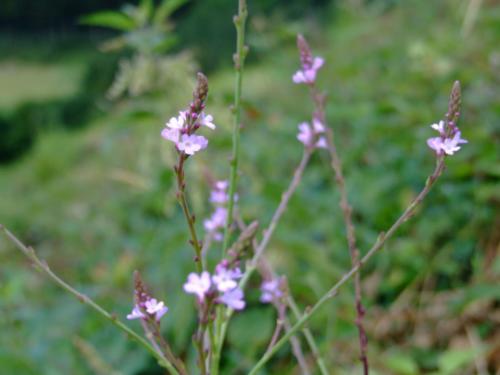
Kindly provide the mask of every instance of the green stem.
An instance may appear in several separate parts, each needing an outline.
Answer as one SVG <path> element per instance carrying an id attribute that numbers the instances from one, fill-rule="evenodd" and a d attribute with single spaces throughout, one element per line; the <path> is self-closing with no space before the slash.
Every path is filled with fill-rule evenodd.
<path id="1" fill-rule="evenodd" d="M 252 259 L 247 266 L 244 274 L 239 284 L 240 289 L 244 289 L 251 276 L 256 269 L 259 260 L 263 254 L 274 232 L 281 217 L 285 211 L 289 201 L 300 183 L 303 174 L 314 149 L 306 148 L 299 165 L 295 171 L 291 182 L 287 189 L 283 194 L 279 205 L 274 214 L 268 227 L 264 232 L 263 238 L 259 244 Z M 233 313 L 233 309 L 226 309 L 219 307 L 216 322 L 216 334 L 218 339 L 214 357 L 213 366 L 218 367 L 221 352 L 230 319 Z M 217 374 L 212 371 L 211 375 Z"/>
<path id="2" fill-rule="evenodd" d="M 302 328 L 302 332 L 310 348 L 322 375 L 329 375 L 329 372 L 323 359 L 320 352 L 318 347 L 310 330 L 306 327 Z M 290 294 L 287 299 L 287 302 L 294 315 L 297 320 L 301 318 L 302 314 L 293 297 Z"/>
<path id="3" fill-rule="evenodd" d="M 224 257 L 229 244 L 230 228 L 233 220 L 234 200 L 237 184 L 238 169 L 240 149 L 241 108 L 241 100 L 243 72 L 245 58 L 249 49 L 245 46 L 245 25 L 248 13 L 247 10 L 246 0 L 239 0 L 238 13 L 234 18 L 234 22 L 237 34 L 236 45 L 236 52 L 234 56 L 234 65 L 236 73 L 234 92 L 234 117 L 232 141 L 232 150 L 229 191 L 227 218 L 224 233 L 224 237 L 222 249 L 222 257 Z"/>
<path id="4" fill-rule="evenodd" d="M 308 322 L 311 318 L 325 303 L 336 295 L 340 287 L 350 280 L 369 259 L 382 248 L 384 244 L 396 231 L 399 227 L 413 215 L 415 209 L 422 201 L 428 193 L 436 180 L 441 174 L 444 168 L 444 156 L 440 156 L 437 160 L 436 167 L 432 175 L 427 180 L 423 189 L 386 233 L 381 233 L 376 242 L 363 258 L 347 273 L 329 290 L 324 294 L 312 308 L 308 309 L 286 334 L 269 350 L 268 350 L 251 370 L 248 375 L 255 375 L 290 338 Z"/>
<path id="5" fill-rule="evenodd" d="M 179 154 L 179 164 L 175 167 L 175 171 L 177 178 L 178 191 L 177 196 L 187 222 L 191 238 L 190 242 L 193 247 L 195 251 L 195 259 L 196 269 L 198 273 L 201 273 L 203 269 L 202 252 L 202 247 L 198 239 L 195 227 L 195 218 L 191 213 L 188 205 L 185 191 L 186 187 L 184 177 L 184 161 L 186 160 L 186 156 L 182 153 Z"/>
<path id="6" fill-rule="evenodd" d="M 159 364 L 167 369 L 171 374 L 178 375 L 179 373 L 168 359 L 160 351 L 156 350 L 153 346 L 118 319 L 115 315 L 108 312 L 89 297 L 79 292 L 60 278 L 51 270 L 46 262 L 38 257 L 35 252 L 34 249 L 25 245 L 12 233 L 0 223 L 0 230 L 3 230 L 9 240 L 29 258 L 41 272 L 44 272 L 52 281 L 75 297 L 82 303 L 90 307 L 117 327 L 123 331 L 132 339 L 139 343 L 157 359 Z"/>

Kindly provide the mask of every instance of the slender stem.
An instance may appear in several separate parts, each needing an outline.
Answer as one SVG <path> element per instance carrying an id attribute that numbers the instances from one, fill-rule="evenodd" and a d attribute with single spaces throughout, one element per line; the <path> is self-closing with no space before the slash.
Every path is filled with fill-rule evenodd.
<path id="1" fill-rule="evenodd" d="M 79 292 L 59 277 L 51 270 L 46 262 L 37 256 L 33 248 L 25 245 L 12 233 L 0 223 L 0 230 L 3 230 L 8 239 L 32 261 L 38 270 L 46 274 L 52 281 L 78 299 L 82 303 L 90 307 L 117 327 L 126 333 L 128 337 L 140 344 L 156 358 L 161 366 L 166 368 L 171 374 L 178 375 L 178 372 L 170 361 L 164 356 L 162 352 L 157 350 L 144 339 L 123 323 L 117 318 L 115 314 L 111 314 L 89 297 Z"/>
<path id="2" fill-rule="evenodd" d="M 230 229 L 233 219 L 234 199 L 237 186 L 238 169 L 240 149 L 241 108 L 241 98 L 244 64 L 248 49 L 245 45 L 245 25 L 248 14 L 246 0 L 239 0 L 238 13 L 234 18 L 234 22 L 236 30 L 236 52 L 234 55 L 234 65 L 236 73 L 234 92 L 234 117 L 232 141 L 232 155 L 230 163 L 231 168 L 230 173 L 229 195 L 227 217 L 224 233 L 224 237 L 222 249 L 222 258 L 224 256 L 229 244 Z"/>
<path id="3" fill-rule="evenodd" d="M 330 375 L 323 359 L 320 354 L 319 349 L 311 332 L 308 327 L 303 327 L 302 332 L 318 366 L 322 375 Z M 271 264 L 267 261 L 265 257 L 262 257 L 259 263 L 259 270 L 264 278 L 276 279 L 277 277 L 276 273 L 273 269 Z M 291 309 L 293 314 L 297 320 L 303 315 L 289 289 L 287 289 L 286 303 Z M 302 369 L 302 373 L 310 373 L 306 366 L 306 371 L 304 371 L 304 367 L 300 364 L 300 358 L 296 354 L 296 349 L 293 342 L 291 341 L 293 351 Z M 290 326 L 290 322 L 286 319 L 285 324 L 285 329 L 289 331 Z M 301 355 L 302 353 L 300 343 L 298 348 Z M 254 239 L 255 247 L 257 247 Z M 299 339 L 293 338 L 291 338 L 297 340 Z"/>
<path id="4" fill-rule="evenodd" d="M 255 375 L 290 338 L 310 320 L 313 315 L 329 300 L 335 296 L 342 285 L 349 281 L 352 276 L 356 274 L 367 261 L 382 248 L 384 244 L 396 231 L 402 224 L 412 217 L 415 209 L 422 201 L 428 193 L 436 180 L 441 175 L 444 168 L 444 156 L 439 156 L 437 160 L 436 167 L 432 175 L 427 180 L 423 189 L 411 203 L 403 213 L 389 229 L 386 233 L 381 233 L 373 246 L 359 262 L 323 295 L 313 307 L 307 310 L 302 316 L 292 327 L 276 344 L 272 349 L 266 352 L 249 373 L 249 375 Z"/>
<path id="5" fill-rule="evenodd" d="M 291 348 L 292 346 L 292 351 L 295 357 L 296 358 L 303 375 L 310 375 L 310 371 L 306 360 L 304 357 L 300 342 L 300 341 L 297 336 L 291 336 L 290 338 Z M 291 325 L 288 319 L 286 319 L 284 325 L 287 332 L 291 329 Z"/>
<path id="6" fill-rule="evenodd" d="M 355 266 L 359 262 L 360 252 L 356 244 L 355 229 L 352 218 L 352 209 L 349 203 L 345 180 L 342 169 L 342 164 L 335 145 L 333 130 L 327 126 L 324 106 L 325 104 L 325 97 L 312 85 L 310 91 L 312 100 L 315 104 L 315 114 L 324 126 L 326 131 L 328 149 L 330 156 L 331 166 L 335 174 L 335 179 L 340 195 L 340 206 L 345 225 L 348 245 L 351 261 L 351 266 Z M 362 302 L 361 273 L 357 272 L 354 277 L 356 320 L 356 325 L 358 330 L 360 354 L 360 359 L 363 366 L 363 375 L 369 375 L 369 366 L 367 354 L 367 348 L 368 344 L 366 332 L 363 323 L 363 319 L 365 312 Z"/>
<path id="7" fill-rule="evenodd" d="M 278 317 L 277 317 L 275 329 L 271 338 L 270 342 L 269 342 L 267 350 L 270 350 L 275 344 L 279 337 L 284 326 L 285 321 L 286 317 L 286 304 L 284 304 L 280 303 L 277 307 Z"/>
<path id="8" fill-rule="evenodd" d="M 258 262 L 267 246 L 281 217 L 286 209 L 288 203 L 300 182 L 305 169 L 314 150 L 310 148 L 305 148 L 302 158 L 287 189 L 282 195 L 281 200 L 274 214 L 268 227 L 264 232 L 263 238 L 259 244 L 252 259 L 247 266 L 244 274 L 239 284 L 240 289 L 244 289 L 251 276 L 256 269 Z M 221 352 L 230 319 L 233 313 L 232 309 L 225 310 L 220 306 L 216 325 L 217 345 L 214 356 L 212 371 L 212 375 L 215 367 L 218 367 Z"/>
<path id="9" fill-rule="evenodd" d="M 186 193 L 186 185 L 184 177 L 184 163 L 186 159 L 186 155 L 183 153 L 179 153 L 179 160 L 178 164 L 174 168 L 175 173 L 176 173 L 178 189 L 177 196 L 187 222 L 191 238 L 190 242 L 193 247 L 195 251 L 195 259 L 196 269 L 198 273 L 201 273 L 203 269 L 202 252 L 202 246 L 198 238 L 195 227 L 195 217 L 191 213 L 187 202 Z"/>
<path id="10" fill-rule="evenodd" d="M 323 359 L 319 351 L 319 349 L 309 328 L 303 326 L 302 331 L 304 336 L 310 348 L 322 375 L 329 375 L 329 372 Z M 297 320 L 302 316 L 302 312 L 301 312 L 292 295 L 290 294 L 287 299 L 287 302 L 294 315 Z"/>

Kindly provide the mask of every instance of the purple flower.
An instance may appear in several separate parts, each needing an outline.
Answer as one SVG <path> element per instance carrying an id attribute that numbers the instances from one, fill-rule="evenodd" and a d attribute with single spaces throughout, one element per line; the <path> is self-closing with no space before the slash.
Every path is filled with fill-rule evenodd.
<path id="1" fill-rule="evenodd" d="M 127 315 L 127 320 L 140 319 L 144 319 L 148 316 L 154 316 L 158 322 L 164 314 L 168 311 L 168 307 L 164 305 L 164 302 L 151 298 L 144 302 L 144 308 L 147 314 L 145 314 L 141 311 L 140 307 L 136 304 L 133 309 L 131 313 Z"/>
<path id="2" fill-rule="evenodd" d="M 210 218 L 205 220 L 204 222 L 204 226 L 205 228 L 208 232 L 212 232 L 219 228 L 225 227 L 224 226 L 226 221 L 227 215 L 227 209 L 223 207 L 217 207 L 214 212 Z"/>
<path id="3" fill-rule="evenodd" d="M 309 84 L 314 84 L 318 70 L 322 67 L 324 63 L 324 59 L 320 57 L 315 57 L 312 62 L 312 64 L 304 63 L 303 64 L 302 70 L 298 70 L 292 77 L 294 83 L 298 84 L 302 83 Z"/>
<path id="4" fill-rule="evenodd" d="M 171 129 L 177 129 L 179 130 L 184 128 L 186 121 L 186 112 L 184 111 L 180 111 L 179 113 L 179 117 L 173 117 L 166 123 L 166 127 L 170 128 Z"/>
<path id="5" fill-rule="evenodd" d="M 204 300 L 206 294 L 209 290 L 211 286 L 210 275 L 207 271 L 204 271 L 199 275 L 195 273 L 190 273 L 186 282 L 183 287 L 186 293 L 195 294 L 197 295 L 200 302 Z"/>
<path id="6" fill-rule="evenodd" d="M 135 305 L 133 308 L 132 312 L 125 317 L 129 320 L 132 320 L 137 319 L 144 318 L 147 316 L 143 313 L 142 313 L 138 305 Z"/>
<path id="7" fill-rule="evenodd" d="M 205 113 L 203 111 L 200 115 L 200 124 L 203 126 L 205 126 L 211 129 L 215 129 L 216 127 L 214 123 L 213 122 L 213 116 L 211 115 L 205 115 Z"/>
<path id="8" fill-rule="evenodd" d="M 441 121 L 437 124 L 432 124 L 431 127 L 436 130 L 440 133 L 440 137 L 433 137 L 428 139 L 427 142 L 428 146 L 432 149 L 439 155 L 443 154 L 443 152 L 448 155 L 452 155 L 461 149 L 460 144 L 468 143 L 468 141 L 461 138 L 461 133 L 457 127 L 449 125 L 448 127 L 444 121 Z"/>
<path id="9" fill-rule="evenodd" d="M 457 131 L 453 137 L 454 138 L 446 138 L 443 142 L 441 147 L 444 152 L 449 155 L 452 155 L 462 147 L 458 146 L 460 144 L 468 143 L 468 141 L 464 139 L 461 138 L 461 132 L 457 130 Z"/>
<path id="10" fill-rule="evenodd" d="M 321 136 L 318 138 L 318 134 L 324 133 L 324 125 L 320 122 L 314 118 L 313 123 L 313 128 L 306 122 L 299 124 L 298 129 L 299 127 L 299 132 L 296 138 L 301 142 L 307 147 L 311 147 L 326 148 L 328 147 L 327 142 L 325 137 Z M 313 145 L 316 138 L 317 138 L 317 142 Z"/>
<path id="11" fill-rule="evenodd" d="M 439 123 L 432 124 L 431 127 L 432 128 L 436 130 L 443 136 L 445 135 L 445 122 L 441 120 Z"/>
<path id="12" fill-rule="evenodd" d="M 166 307 L 162 301 L 157 301 L 156 299 L 152 298 L 145 302 L 145 304 L 146 312 L 151 315 L 155 315 L 155 318 L 158 322 L 164 314 L 168 311 L 168 307 Z"/>
<path id="13" fill-rule="evenodd" d="M 197 152 L 207 147 L 209 141 L 205 137 L 196 135 L 192 135 L 182 134 L 180 142 L 177 143 L 177 148 L 181 151 L 188 155 L 193 155 Z"/>
<path id="14" fill-rule="evenodd" d="M 280 283 L 278 279 L 273 279 L 268 281 L 264 281 L 261 286 L 262 296 L 261 294 L 260 301 L 264 303 L 270 303 L 275 301 L 282 297 L 283 293 L 280 288 Z"/>
<path id="15" fill-rule="evenodd" d="M 178 144 L 180 137 L 181 134 L 179 129 L 171 128 L 164 128 L 161 133 L 162 137 L 175 143 L 176 144 Z"/>
<path id="16" fill-rule="evenodd" d="M 215 285 L 220 292 L 227 292 L 231 290 L 236 288 L 238 284 L 237 284 L 236 280 L 242 277 L 241 269 L 237 268 L 232 270 L 228 269 L 225 265 L 219 264 L 216 268 L 216 274 L 212 276 L 212 280 Z"/>
<path id="17" fill-rule="evenodd" d="M 222 303 L 235 310 L 242 310 L 245 306 L 245 301 L 243 300 L 244 296 L 243 292 L 240 288 L 236 288 L 231 290 L 224 293 L 223 295 L 218 298 L 218 302 Z"/>

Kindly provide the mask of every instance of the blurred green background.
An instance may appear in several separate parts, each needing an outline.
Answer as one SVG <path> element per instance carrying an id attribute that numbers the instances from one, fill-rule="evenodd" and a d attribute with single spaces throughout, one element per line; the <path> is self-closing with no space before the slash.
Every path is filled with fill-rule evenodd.
<path id="1" fill-rule="evenodd" d="M 294 35 L 304 33 L 316 53 L 327 59 L 318 83 L 328 94 L 328 122 L 336 133 L 338 150 L 342 157 L 361 251 L 368 249 L 380 231 L 387 229 L 420 189 L 433 167 L 434 156 L 424 141 L 434 134 L 429 125 L 443 117 L 453 80 L 461 80 L 463 91 L 462 134 L 470 143 L 447 161 L 447 170 L 415 216 L 362 271 L 371 367 L 374 374 L 498 374 L 500 352 L 499 161 L 500 7 L 492 0 L 399 1 L 395 0 L 349 1 L 249 0 L 248 39 L 250 53 L 244 79 L 244 115 L 239 206 L 245 220 L 259 219 L 266 226 L 301 156 L 302 146 L 296 139 L 297 123 L 310 119 L 312 107 L 306 89 L 292 84 L 291 77 L 299 65 Z M 234 77 L 231 65 L 234 41 L 232 18 L 238 2 L 226 0 L 169 1 L 168 22 L 155 22 L 154 2 L 143 1 L 136 8 L 119 1 L 1 1 L 0 12 L 0 221 L 37 250 L 60 276 L 123 318 L 132 306 L 132 270 L 139 269 L 156 294 L 172 309 L 163 321 L 165 333 L 177 352 L 194 365 L 195 355 L 190 343 L 196 320 L 193 299 L 180 291 L 192 264 L 184 219 L 175 199 L 174 150 L 159 135 L 165 121 L 190 101 L 196 70 L 206 71 L 210 84 L 208 108 L 219 128 L 208 136 L 211 146 L 188 162 L 188 188 L 194 210 L 199 218 L 210 215 L 208 175 L 218 179 L 228 178 L 232 120 L 230 113 Z M 17 250 L 0 236 L 0 374 L 158 374 L 163 373 L 141 348 L 126 340 L 121 333 L 38 274 Z M 292 290 L 303 308 L 310 305 L 351 267 L 336 190 L 326 154 L 318 150 L 268 249 L 269 258 L 279 272 L 288 276 Z M 352 285 L 347 287 L 309 324 L 333 374 L 360 374 Z M 271 307 L 260 305 L 257 277 L 247 293 L 248 308 L 233 319 L 223 357 L 224 374 L 244 374 L 265 349 L 276 318 Z M 267 367 L 266 374 L 299 374 L 289 350 L 282 350 Z M 86 16 L 92 12 L 121 9 L 123 16 Z M 121 31 L 94 25 L 111 23 Z"/>

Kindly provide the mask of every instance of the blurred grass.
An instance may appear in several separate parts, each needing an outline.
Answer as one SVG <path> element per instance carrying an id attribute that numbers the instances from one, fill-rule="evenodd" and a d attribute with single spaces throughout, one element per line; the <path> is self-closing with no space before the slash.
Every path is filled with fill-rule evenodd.
<path id="1" fill-rule="evenodd" d="M 435 158 L 424 143 L 433 131 L 427 126 L 444 115 L 452 82 L 460 78 L 464 92 L 461 130 L 470 143 L 448 161 L 448 170 L 414 218 L 363 272 L 373 374 L 450 374 L 473 367 L 477 357 L 487 359 L 495 345 L 498 294 L 492 293 L 500 271 L 498 256 L 498 144 L 499 130 L 497 25 L 499 7 L 486 3 L 471 34 L 465 38 L 460 33 L 465 6 L 456 7 L 454 1 L 427 3 L 408 1 L 383 11 L 372 6 L 356 12 L 343 8 L 333 8 L 326 18 L 333 21 L 321 29 L 312 22 L 286 27 L 259 19 L 259 32 L 270 37 L 259 40 L 258 56 L 245 72 L 245 127 L 243 131 L 240 204 L 245 220 L 259 218 L 266 225 L 300 157 L 301 147 L 295 138 L 297 123 L 309 119 L 311 108 L 305 88 L 292 85 L 290 77 L 299 65 L 292 32 L 300 25 L 314 48 L 327 62 L 320 83 L 329 93 L 328 121 L 336 132 L 357 225 L 360 248 L 363 252 L 394 219 L 422 186 Z M 186 274 L 192 269 L 192 250 L 188 247 L 182 215 L 174 199 L 173 150 L 158 135 L 165 120 L 190 100 L 193 77 L 184 77 L 185 85 L 168 90 L 168 97 L 122 102 L 86 128 L 70 132 L 59 129 L 43 134 L 28 157 L 0 169 L 0 220 L 38 250 L 58 273 L 123 318 L 132 304 L 131 271 L 140 269 L 158 297 L 166 300 L 171 309 L 163 324 L 175 348 L 194 363 L 194 352 L 187 350 L 196 319 L 191 298 L 180 292 Z M 126 374 L 156 369 L 144 353 L 88 310 L 72 301 L 28 267 L 24 259 L 0 238 L 0 330 L 0 369 L 9 374 L 93 374 L 84 355 L 69 340 L 76 334 L 92 345 L 107 363 Z M 348 269 L 350 263 L 335 189 L 326 156 L 318 151 L 272 242 L 268 255 L 279 271 L 288 275 L 293 291 L 303 306 L 310 304 Z M 194 210 L 199 218 L 208 215 L 206 172 L 221 178 L 227 175 L 230 143 L 232 72 L 226 69 L 210 76 L 209 113 L 213 113 L 219 128 L 209 135 L 210 147 L 188 163 L 188 182 Z M 310 324 L 335 375 L 358 373 L 357 342 L 351 291 L 346 289 Z M 244 373 L 266 344 L 264 337 L 274 318 L 270 308 L 259 306 L 257 289 L 249 290 L 249 310 L 235 317 L 224 361 L 226 374 Z M 58 95 L 51 85 L 67 74 L 78 74 L 74 64 L 39 73 L 47 95 Z M 265 373 L 296 373 L 287 353 L 281 352 Z M 478 332 L 481 348 L 472 348 L 466 329 Z M 2 80 L 0 99 L 13 100 Z M 475 355 L 465 357 L 459 353 L 470 349 Z"/>
<path id="2" fill-rule="evenodd" d="M 20 60 L 4 60 L 0 62 L 0 82 L 5 89 L 0 90 L 0 110 L 12 108 L 24 102 L 29 101 L 58 99 L 70 96 L 74 94 L 78 91 L 84 68 L 83 63 L 70 63 L 64 62 L 57 64 L 42 65 L 39 63 L 27 63 Z"/>

